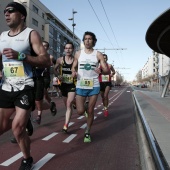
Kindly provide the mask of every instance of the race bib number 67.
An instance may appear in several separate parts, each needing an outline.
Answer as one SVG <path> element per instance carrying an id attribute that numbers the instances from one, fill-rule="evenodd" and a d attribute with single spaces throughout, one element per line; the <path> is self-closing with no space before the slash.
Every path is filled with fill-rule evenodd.
<path id="1" fill-rule="evenodd" d="M 25 74 L 24 73 L 23 63 L 19 62 L 5 62 L 3 63 L 4 67 L 3 69 L 5 77 L 10 78 L 24 77 Z"/>

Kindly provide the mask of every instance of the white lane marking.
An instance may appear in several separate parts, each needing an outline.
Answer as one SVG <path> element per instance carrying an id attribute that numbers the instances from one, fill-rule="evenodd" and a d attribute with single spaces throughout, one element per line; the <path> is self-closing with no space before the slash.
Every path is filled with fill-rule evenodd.
<path id="1" fill-rule="evenodd" d="M 22 152 L 21 152 L 17 154 L 4 162 L 0 164 L 2 166 L 8 166 L 13 163 L 17 160 L 21 158 L 23 156 Z"/>
<path id="2" fill-rule="evenodd" d="M 85 129 L 87 125 L 87 123 L 84 124 L 79 128 L 84 129 Z"/>
<path id="3" fill-rule="evenodd" d="M 80 119 L 79 120 L 85 117 L 83 116 L 81 116 L 76 119 Z"/>
<path id="4" fill-rule="evenodd" d="M 131 91 L 126 91 L 129 92 Z"/>
<path id="5" fill-rule="evenodd" d="M 97 117 L 98 116 L 94 116 L 94 121 Z"/>
<path id="6" fill-rule="evenodd" d="M 119 98 L 125 90 L 123 92 L 122 90 L 120 94 L 119 92 L 119 94 L 113 101 L 113 102 Z"/>
<path id="7" fill-rule="evenodd" d="M 78 135 L 77 134 L 73 134 L 71 135 L 62 142 L 67 143 L 68 143 L 74 138 Z"/>
<path id="8" fill-rule="evenodd" d="M 100 105 L 96 106 L 98 107 L 102 106 Z"/>
<path id="9" fill-rule="evenodd" d="M 97 108 L 94 108 L 95 111 Z"/>
<path id="10" fill-rule="evenodd" d="M 38 170 L 46 163 L 51 159 L 53 159 L 51 158 L 55 156 L 55 154 L 49 153 L 47 154 L 35 164 L 33 165 L 32 169 L 34 170 Z"/>
<path id="11" fill-rule="evenodd" d="M 68 124 L 68 128 L 69 127 L 75 123 L 76 122 L 71 122 Z"/>
<path id="12" fill-rule="evenodd" d="M 102 114 L 102 112 L 98 112 L 97 114 Z"/>
<path id="13" fill-rule="evenodd" d="M 42 140 L 47 141 L 58 134 L 59 133 L 54 132 L 53 133 L 49 135 L 42 139 Z"/>

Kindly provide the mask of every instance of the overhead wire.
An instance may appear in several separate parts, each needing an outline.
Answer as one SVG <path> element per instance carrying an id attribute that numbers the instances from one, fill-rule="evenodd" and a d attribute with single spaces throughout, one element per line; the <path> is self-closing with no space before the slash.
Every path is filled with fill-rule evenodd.
<path id="1" fill-rule="evenodd" d="M 93 7 L 90 1 L 88 0 L 89 3 L 91 7 L 97 18 L 100 24 L 103 29 L 103 30 L 105 33 L 110 43 L 112 44 L 112 45 L 114 49 L 114 46 L 111 41 L 104 28 L 100 20 Z"/>
<path id="2" fill-rule="evenodd" d="M 115 40 L 118 47 L 119 48 L 120 48 L 119 44 L 115 35 L 115 34 L 111 25 L 107 14 L 103 4 L 102 1 L 103 0 L 100 0 L 101 4 L 103 9 L 108 22 L 110 27 Z M 121 52 L 121 54 L 122 54 L 122 53 Z"/>
<path id="3" fill-rule="evenodd" d="M 114 33 L 113 29 L 111 25 L 107 14 L 103 4 L 102 1 L 103 0 L 100 0 L 102 6 L 106 16 L 108 22 L 112 32 L 115 40 L 117 44 L 118 48 L 119 46 L 119 45 L 116 37 Z"/>

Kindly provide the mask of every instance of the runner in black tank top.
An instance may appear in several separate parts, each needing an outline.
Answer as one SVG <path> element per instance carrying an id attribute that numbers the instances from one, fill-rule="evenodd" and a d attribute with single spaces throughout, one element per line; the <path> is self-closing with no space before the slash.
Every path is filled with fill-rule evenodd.
<path id="1" fill-rule="evenodd" d="M 55 73 L 60 80 L 61 81 L 61 85 L 60 88 L 63 98 L 66 108 L 66 114 L 65 123 L 62 130 L 65 133 L 67 133 L 68 127 L 69 122 L 71 117 L 72 111 L 72 103 L 75 98 L 75 79 L 72 78 L 72 74 L 71 70 L 73 62 L 73 53 L 74 47 L 72 43 L 71 42 L 66 44 L 64 50 L 66 55 L 63 57 L 58 58 L 56 62 L 55 69 L 54 69 L 56 73 Z"/>

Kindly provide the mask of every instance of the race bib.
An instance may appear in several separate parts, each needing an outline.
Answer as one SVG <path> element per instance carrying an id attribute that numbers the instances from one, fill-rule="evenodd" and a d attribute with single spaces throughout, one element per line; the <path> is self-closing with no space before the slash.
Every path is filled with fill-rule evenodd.
<path id="1" fill-rule="evenodd" d="M 72 84 L 73 83 L 73 79 L 72 75 L 68 74 L 63 74 L 63 83 Z"/>
<path id="2" fill-rule="evenodd" d="M 84 89 L 93 89 L 93 79 L 91 78 L 82 78 L 80 81 L 80 86 Z"/>
<path id="3" fill-rule="evenodd" d="M 25 76 L 24 71 L 23 62 L 3 62 L 4 69 L 3 67 L 4 74 L 6 78 L 20 78 Z"/>
<path id="4" fill-rule="evenodd" d="M 109 75 L 102 75 L 101 78 L 102 78 L 102 82 L 109 82 Z"/>

